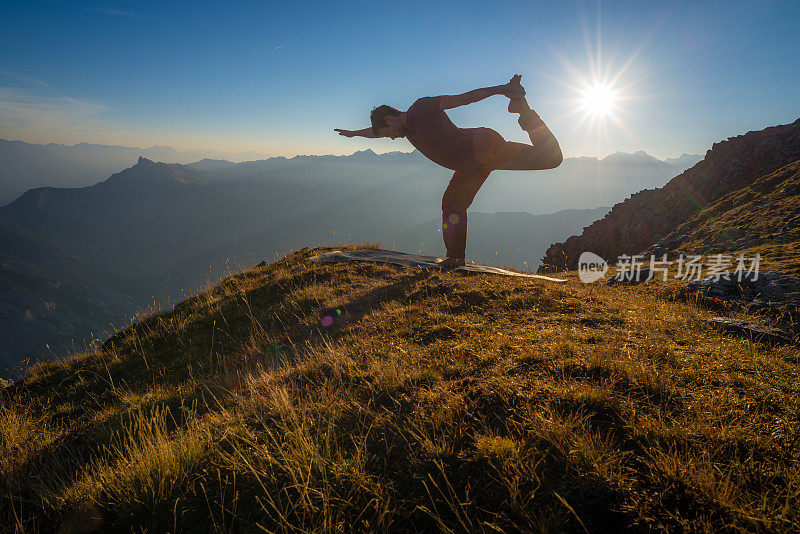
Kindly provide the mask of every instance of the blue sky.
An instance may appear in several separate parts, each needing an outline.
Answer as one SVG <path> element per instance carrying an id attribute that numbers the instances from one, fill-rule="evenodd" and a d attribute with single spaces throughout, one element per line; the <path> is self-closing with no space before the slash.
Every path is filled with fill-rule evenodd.
<path id="1" fill-rule="evenodd" d="M 750 130 L 794 121 L 800 114 L 800 41 L 797 37 L 800 1 L 635 2 L 394 2 L 247 3 L 163 2 L 4 2 L 0 5 L 0 138 L 72 144 L 82 141 L 133 146 L 170 145 L 180 149 L 252 150 L 269 155 L 348 153 L 369 147 L 378 152 L 412 149 L 405 140 L 356 140 L 337 137 L 331 129 L 367 127 L 369 109 L 384 102 L 404 109 L 420 96 L 454 93 L 505 82 L 513 73 L 522 73 L 530 103 L 550 125 L 568 156 L 644 150 L 661 157 L 705 152 L 713 142 Z M 450 113 L 459 126 L 493 126 L 509 140 L 525 140 L 500 96 Z M 580 108 L 580 86 L 614 78 L 618 101 L 612 116 L 588 119 Z"/>

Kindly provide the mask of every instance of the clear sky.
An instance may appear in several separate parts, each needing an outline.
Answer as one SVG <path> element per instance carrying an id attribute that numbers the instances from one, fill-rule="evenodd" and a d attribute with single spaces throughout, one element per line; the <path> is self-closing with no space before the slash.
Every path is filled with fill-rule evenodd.
<path id="1" fill-rule="evenodd" d="M 643 151 L 662 157 L 705 152 L 713 142 L 754 129 L 791 122 L 800 117 L 800 1 L 699 1 L 573 2 L 569 1 L 337 2 L 49 2 L 4 0 L 0 5 L 0 138 L 72 144 L 82 141 L 133 146 L 169 145 L 179 149 L 253 150 L 270 155 L 348 153 L 369 147 L 378 152 L 412 149 L 405 140 L 358 140 L 337 137 L 332 128 L 366 128 L 371 107 L 385 103 L 404 109 L 420 96 L 455 93 L 505 82 L 514 73 L 522 73 L 530 102 L 557 135 L 567 156 Z M 450 113 L 459 126 L 491 126 L 511 140 L 525 140 L 500 96 Z M 582 109 L 582 88 L 605 83 L 616 100 L 609 114 L 594 116 Z"/>

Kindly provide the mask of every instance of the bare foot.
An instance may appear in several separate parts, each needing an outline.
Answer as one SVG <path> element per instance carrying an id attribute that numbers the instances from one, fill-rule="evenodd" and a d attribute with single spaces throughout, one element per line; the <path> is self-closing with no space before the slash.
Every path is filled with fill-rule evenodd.
<path id="1" fill-rule="evenodd" d="M 525 96 L 525 90 L 521 84 L 521 75 L 517 74 L 517 75 L 512 76 L 511 80 L 506 84 L 506 88 L 504 94 L 510 98 L 514 98 L 520 96 Z"/>
<path id="2" fill-rule="evenodd" d="M 437 267 L 438 266 L 443 269 L 448 269 L 460 267 L 465 265 L 465 258 L 459 258 L 451 257 L 437 263 Z"/>
<path id="3" fill-rule="evenodd" d="M 508 107 L 508 111 L 511 113 L 524 113 L 530 109 L 525 98 L 525 90 L 521 84 L 521 75 L 518 74 L 513 76 L 506 86 L 507 88 L 506 96 L 508 96 L 510 100 Z"/>
<path id="4" fill-rule="evenodd" d="M 511 113 L 515 113 L 522 114 L 531 110 L 524 95 L 522 96 L 518 96 L 510 99 L 508 106 L 508 111 Z"/>

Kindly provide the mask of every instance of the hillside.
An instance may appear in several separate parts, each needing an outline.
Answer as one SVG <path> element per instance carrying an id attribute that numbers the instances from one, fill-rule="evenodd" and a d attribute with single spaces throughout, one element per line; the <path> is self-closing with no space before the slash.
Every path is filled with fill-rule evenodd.
<path id="1" fill-rule="evenodd" d="M 701 162 L 671 180 L 664 187 L 641 191 L 613 207 L 606 216 L 584 229 L 583 233 L 551 246 L 542 260 L 541 272 L 550 272 L 577 268 L 578 256 L 585 251 L 591 251 L 612 262 L 622 254 L 638 254 L 674 231 L 699 213 L 730 193 L 751 185 L 760 178 L 800 159 L 800 118 L 792 124 L 772 127 L 742 135 L 714 144 Z"/>
<path id="2" fill-rule="evenodd" d="M 7 369 L 17 367 L 28 358 L 35 359 L 47 358 L 84 348 L 83 340 L 91 340 L 93 332 L 97 337 L 112 324 L 119 324 L 121 310 L 132 310 L 136 307 L 118 273 L 83 260 L 68 250 L 35 235 L 9 225 L 0 220 L 0 340 L 0 377 L 6 376 Z"/>
<path id="3" fill-rule="evenodd" d="M 749 258 L 758 253 L 786 272 L 800 276 L 800 160 L 759 178 L 749 185 L 727 194 L 692 217 L 654 245 L 648 252 L 658 254 L 674 251 L 691 251 L 698 254 L 728 253 L 732 251 L 744 251 Z"/>
<path id="4" fill-rule="evenodd" d="M 0 376 L 23 360 L 53 357 L 80 348 L 94 337 L 103 339 L 139 310 L 156 302 L 175 301 L 235 270 L 284 253 L 305 244 L 380 241 L 413 252 L 424 246 L 432 255 L 444 252 L 438 222 L 424 223 L 440 215 L 441 197 L 449 176 L 426 161 L 418 154 L 381 154 L 365 151 L 343 157 L 332 156 L 283 158 L 237 164 L 205 161 L 194 165 L 167 164 L 139 158 L 136 164 L 88 188 L 33 188 L 7 206 L 0 207 L 0 309 Z M 594 207 L 551 215 L 489 214 L 478 217 L 471 226 L 475 257 L 483 261 L 535 268 L 547 245 L 568 236 L 603 214 Z M 523 192 L 517 191 L 507 198 L 519 200 Z M 504 230 L 504 224 L 515 224 L 511 230 Z"/>
<path id="5" fill-rule="evenodd" d="M 283 531 L 691 531 L 800 532 L 800 446 L 798 442 L 800 354 L 796 346 L 769 346 L 719 334 L 703 321 L 713 313 L 696 305 L 661 299 L 650 284 L 632 287 L 581 284 L 571 272 L 565 284 L 368 264 L 316 264 L 307 258 L 326 249 L 305 249 L 230 277 L 213 288 L 118 332 L 97 351 L 33 368 L 27 378 L 0 389 L 0 522 L 17 531 Z"/>

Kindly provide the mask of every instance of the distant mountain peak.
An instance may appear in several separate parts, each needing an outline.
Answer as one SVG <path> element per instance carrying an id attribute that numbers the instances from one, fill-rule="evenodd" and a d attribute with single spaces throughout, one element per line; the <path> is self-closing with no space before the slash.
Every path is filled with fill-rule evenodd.
<path id="1" fill-rule="evenodd" d="M 212 174 L 186 165 L 155 162 L 140 155 L 138 161 L 134 166 L 112 175 L 107 179 L 94 187 L 118 187 L 122 185 L 126 187 L 147 188 L 157 185 L 173 184 L 210 183 L 215 178 Z"/>
<path id="2" fill-rule="evenodd" d="M 698 154 L 689 154 L 684 152 L 680 156 L 676 157 L 669 157 L 664 159 L 665 162 L 683 170 L 687 169 L 693 166 L 699 162 L 703 160 L 703 156 Z"/>
<path id="3" fill-rule="evenodd" d="M 639 150 L 632 153 L 628 153 L 620 151 L 615 152 L 602 159 L 604 160 L 612 160 L 629 159 L 661 161 L 656 158 L 652 156 L 644 150 Z"/>
<path id="4" fill-rule="evenodd" d="M 601 161 L 607 164 L 630 164 L 648 167 L 659 168 L 670 168 L 669 164 L 651 155 L 643 150 L 639 150 L 633 153 L 629 153 L 618 151 L 605 157 Z"/>
<path id="5" fill-rule="evenodd" d="M 359 150 L 348 156 L 341 156 L 344 158 L 358 159 L 361 158 L 370 158 L 380 156 L 370 149 L 368 148 L 364 150 Z M 337 156 L 332 156 L 335 157 Z"/>

